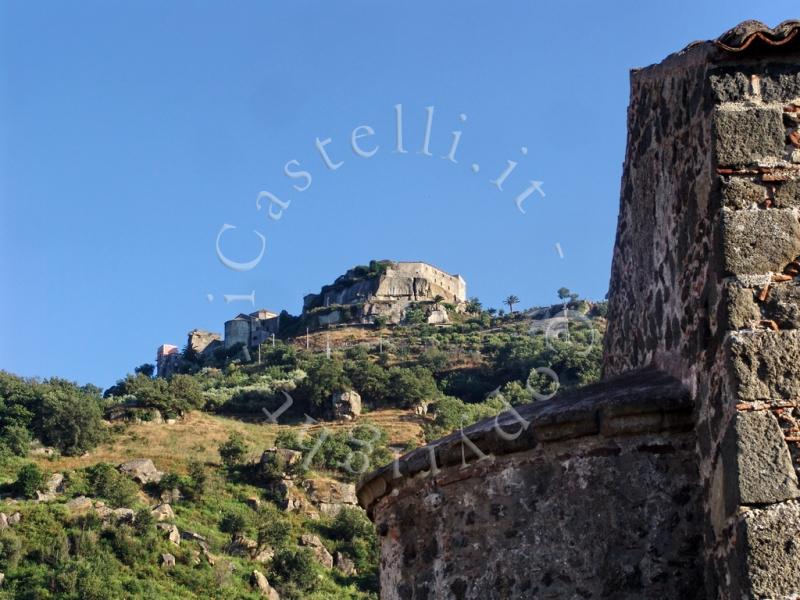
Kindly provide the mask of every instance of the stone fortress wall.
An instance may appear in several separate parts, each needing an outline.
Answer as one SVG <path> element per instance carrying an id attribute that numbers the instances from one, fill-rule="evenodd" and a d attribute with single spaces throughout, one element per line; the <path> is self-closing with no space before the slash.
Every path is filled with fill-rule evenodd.
<path id="1" fill-rule="evenodd" d="M 406 309 L 412 304 L 422 302 L 433 302 L 438 296 L 443 298 L 443 302 L 452 304 L 461 310 L 466 302 L 466 281 L 459 275 L 451 275 L 431 265 L 421 262 L 402 262 L 386 261 L 385 272 L 366 277 L 358 277 L 353 269 L 332 285 L 326 287 L 318 294 L 307 295 L 304 300 L 304 314 L 314 328 L 346 322 L 371 323 L 378 317 L 386 318 L 390 323 L 399 323 L 404 317 Z M 448 320 L 446 310 L 431 310 L 427 316 L 430 323 L 442 323 Z M 351 307 L 345 313 L 341 307 Z"/>
<path id="2" fill-rule="evenodd" d="M 440 294 L 448 302 L 456 304 L 466 302 L 466 283 L 460 275 L 451 275 L 426 263 L 420 262 L 391 262 L 382 274 L 358 280 L 348 284 L 329 286 L 320 293 L 306 296 L 304 303 L 304 311 L 316 306 L 332 306 L 379 302 L 404 302 L 431 300 Z"/>
<path id="3" fill-rule="evenodd" d="M 659 64 L 632 72 L 627 147 L 609 299 L 609 323 L 604 346 L 604 382 L 478 424 L 409 454 L 360 482 L 359 500 L 376 522 L 381 544 L 381 597 L 385 599 L 602 598 L 794 599 L 800 597 L 800 371 L 800 285 L 800 22 L 788 22 L 772 30 L 757 22 L 746 22 L 712 42 L 695 43 Z"/>
<path id="4" fill-rule="evenodd" d="M 355 270 L 349 271 L 333 285 L 324 287 L 320 294 L 310 294 L 304 298 L 304 326 L 313 329 L 344 323 L 372 323 L 378 317 L 385 317 L 388 322 L 397 323 L 401 321 L 409 305 L 418 302 L 431 302 L 438 296 L 461 309 L 466 301 L 466 283 L 460 275 L 451 275 L 424 262 L 387 262 L 385 273 L 367 277 L 358 277 Z M 281 320 L 277 313 L 262 309 L 248 314 L 242 313 L 224 323 L 224 339 L 218 334 L 196 329 L 189 333 L 187 345 L 199 355 L 211 355 L 218 347 L 229 349 L 238 344 L 253 348 L 264 343 L 281 332 Z M 177 347 L 171 346 L 170 355 L 164 353 L 165 344 L 157 350 L 158 375 L 166 377 L 177 371 L 180 365 L 181 356 Z M 446 310 L 431 308 L 426 316 L 429 323 L 436 324 L 448 322 Z M 311 314 L 314 308 L 332 308 Z M 345 313 L 341 307 L 352 308 Z"/>
<path id="5" fill-rule="evenodd" d="M 266 342 L 273 335 L 278 335 L 280 328 L 280 316 L 264 309 L 248 314 L 240 314 L 235 318 L 224 323 L 224 345 L 226 349 L 238 344 L 242 344 L 246 347 L 254 347 Z"/>
<path id="6" fill-rule="evenodd" d="M 421 262 L 397 262 L 387 271 L 386 278 L 403 277 L 426 280 L 430 285 L 432 296 L 441 295 L 445 298 L 445 302 L 456 303 L 456 304 L 466 302 L 466 283 L 460 275 L 451 275 L 431 265 Z M 383 285 L 378 289 L 378 295 L 390 295 L 383 293 Z"/>

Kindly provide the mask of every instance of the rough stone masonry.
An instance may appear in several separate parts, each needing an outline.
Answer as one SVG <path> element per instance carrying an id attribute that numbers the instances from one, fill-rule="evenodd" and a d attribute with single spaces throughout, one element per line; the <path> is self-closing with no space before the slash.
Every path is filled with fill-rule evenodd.
<path id="1" fill-rule="evenodd" d="M 657 65 L 632 72 L 627 147 L 609 299 L 609 321 L 604 350 L 604 382 L 485 421 L 408 454 L 361 481 L 358 499 L 375 521 L 381 544 L 381 597 L 385 599 L 605 598 L 800 599 L 800 221 L 800 21 L 788 21 L 773 29 L 750 20 L 713 41 L 695 43 Z"/>

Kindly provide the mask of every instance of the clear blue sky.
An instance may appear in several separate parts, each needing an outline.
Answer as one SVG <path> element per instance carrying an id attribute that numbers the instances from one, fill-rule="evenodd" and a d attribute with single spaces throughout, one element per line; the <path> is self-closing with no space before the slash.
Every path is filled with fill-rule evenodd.
<path id="1" fill-rule="evenodd" d="M 696 39 L 710 39 L 747 17 L 773 24 L 796 15 L 796 2 L 780 0 L 760 4 L 738 0 L 652 2 L 624 1 L 343 2 L 5 1 L 0 9 L 0 319 L 0 367 L 23 375 L 56 376 L 107 386 L 140 363 L 151 361 L 160 342 L 184 344 L 187 330 L 198 327 L 221 332 L 224 320 L 251 307 L 243 302 L 224 303 L 223 294 L 256 294 L 256 306 L 299 313 L 302 298 L 350 267 L 377 258 L 427 261 L 465 277 L 469 292 L 491 307 L 513 292 L 527 306 L 554 302 L 556 289 L 564 285 L 589 298 L 602 298 L 607 290 L 624 148 L 629 69 L 658 61 Z M 228 259 L 253 260 L 261 245 L 255 229 L 266 238 L 266 252 L 257 267 L 247 272 L 230 271 L 216 257 L 215 240 L 224 223 L 237 227 L 223 233 L 221 247 Z M 260 191 L 270 191 L 289 205 L 277 222 L 255 207 Z M 312 174 L 312 186 L 299 193 L 282 169 L 293 158 Z M 376 133 L 358 140 L 365 151 L 380 147 L 372 158 L 358 157 L 350 147 L 351 131 L 364 124 Z M 405 154 L 395 153 L 395 104 L 403 104 Z M 327 170 L 314 144 L 315 138 L 332 140 L 326 148 L 340 169 Z M 422 154 L 427 106 L 435 106 L 428 155 Z M 510 159 L 520 163 L 499 190 L 491 184 Z M 537 180 L 545 196 L 533 191 L 518 212 L 513 198 Z M 446 160 L 454 130 L 463 130 L 454 164 Z"/>

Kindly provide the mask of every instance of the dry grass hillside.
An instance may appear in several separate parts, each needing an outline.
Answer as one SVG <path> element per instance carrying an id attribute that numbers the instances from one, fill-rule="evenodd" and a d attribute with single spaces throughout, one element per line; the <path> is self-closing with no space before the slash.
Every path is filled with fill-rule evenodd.
<path id="1" fill-rule="evenodd" d="M 102 461 L 115 464 L 136 458 L 151 458 L 160 470 L 184 474 L 187 459 L 195 459 L 210 464 L 219 464 L 218 446 L 234 432 L 240 433 L 254 452 L 253 458 L 257 457 L 261 450 L 273 446 L 276 435 L 283 428 L 293 428 L 299 432 L 303 425 L 275 425 L 265 422 L 254 423 L 192 410 L 182 419 L 171 424 L 135 423 L 125 425 L 119 434 L 112 436 L 112 440 L 79 457 L 37 458 L 37 462 L 47 471 L 59 471 L 87 467 Z M 423 444 L 422 419 L 409 410 L 385 409 L 363 414 L 357 423 L 374 423 L 387 432 L 390 445 L 402 447 L 411 442 Z M 353 427 L 356 422 L 321 422 L 306 429 L 310 435 L 324 427 L 333 432 Z"/>

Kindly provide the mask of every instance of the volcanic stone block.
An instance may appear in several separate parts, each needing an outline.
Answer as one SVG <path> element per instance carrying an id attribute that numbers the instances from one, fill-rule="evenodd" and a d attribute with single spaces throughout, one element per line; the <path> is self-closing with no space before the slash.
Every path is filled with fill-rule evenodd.
<path id="1" fill-rule="evenodd" d="M 782 113 L 778 108 L 765 108 L 760 107 L 743 109 L 721 109 L 716 112 L 714 120 L 716 135 L 716 153 L 718 164 L 728 166 L 757 164 L 767 161 L 775 161 L 783 156 L 785 149 L 785 129 L 783 124 Z"/>
<path id="2" fill-rule="evenodd" d="M 723 451 L 726 468 L 737 484 L 728 486 L 728 492 L 731 496 L 729 506 L 769 504 L 797 498 L 800 493 L 790 454 L 777 419 L 767 410 L 737 413 L 728 433 Z"/>
<path id="3" fill-rule="evenodd" d="M 800 328 L 800 285 L 795 281 L 784 283 L 771 286 L 766 301 L 763 306 L 764 314 L 764 318 L 773 320 L 783 329 L 796 329 Z"/>
<path id="4" fill-rule="evenodd" d="M 743 329 L 751 327 L 753 322 L 761 319 L 761 314 L 754 298 L 754 289 L 743 287 L 737 282 L 731 282 L 726 285 L 724 302 L 726 317 L 726 328 L 732 330 Z"/>
<path id="5" fill-rule="evenodd" d="M 775 197 L 775 205 L 780 208 L 789 207 L 795 207 L 800 206 L 800 180 L 790 180 L 776 186 Z"/>
<path id="6" fill-rule="evenodd" d="M 774 332 L 770 331 L 759 331 L 733 334 L 730 339 L 731 366 L 734 391 L 737 401 L 748 401 L 800 398 L 800 377 L 797 372 L 797 366 L 800 361 L 800 332 L 795 330 Z"/>
<path id="7" fill-rule="evenodd" d="M 767 102 L 788 102 L 800 98 L 800 68 L 795 62 L 782 64 L 770 65 L 761 78 L 761 91 L 763 100 Z"/>
<path id="8" fill-rule="evenodd" d="M 735 102 L 743 100 L 747 97 L 750 90 L 750 74 L 736 69 L 725 68 L 712 71 L 709 76 L 709 80 L 712 92 L 718 102 Z"/>
<path id="9" fill-rule="evenodd" d="M 800 224 L 796 215 L 792 209 L 777 209 L 773 210 L 761 210 L 725 211 L 722 218 L 723 238 L 723 256 L 724 268 L 727 273 L 737 275 L 779 272 L 800 253 Z"/>
<path id="10" fill-rule="evenodd" d="M 764 201 L 768 195 L 765 187 L 749 179 L 740 177 L 731 177 L 722 180 L 722 194 L 725 205 L 735 209 L 749 208 Z"/>
<path id="11" fill-rule="evenodd" d="M 764 508 L 745 512 L 738 526 L 737 545 L 737 552 L 743 559 L 748 589 L 742 590 L 741 598 L 795 598 L 800 588 L 800 503 L 795 500 Z"/>

